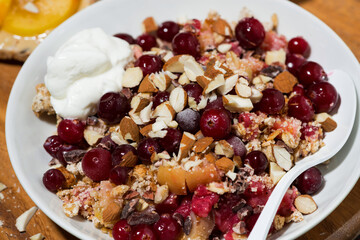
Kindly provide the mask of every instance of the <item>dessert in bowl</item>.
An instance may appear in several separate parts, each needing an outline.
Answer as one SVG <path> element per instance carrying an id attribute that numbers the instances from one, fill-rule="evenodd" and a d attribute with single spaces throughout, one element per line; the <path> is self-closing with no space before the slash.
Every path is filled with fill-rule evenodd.
<path id="1" fill-rule="evenodd" d="M 254 119 L 259 122 L 258 125 L 262 125 L 265 120 L 268 117 L 260 114 L 246 113 L 248 111 L 252 110 L 253 104 L 255 105 L 256 98 L 254 102 L 250 98 L 251 95 L 247 97 L 240 94 L 246 94 L 246 90 L 245 93 L 243 91 L 244 88 L 247 88 L 239 85 L 238 89 L 235 89 L 235 92 L 228 94 L 232 89 L 238 83 L 251 88 L 256 84 L 251 83 L 249 84 L 247 78 L 270 89 L 266 91 L 264 89 L 261 89 L 263 98 L 257 100 L 260 102 L 269 99 L 268 102 L 272 102 L 273 97 L 266 97 L 269 96 L 279 96 L 280 99 L 282 95 L 284 99 L 284 94 L 281 93 L 280 94 L 277 93 L 281 91 L 288 91 L 275 86 L 274 90 L 272 86 L 267 86 L 263 81 L 266 76 L 265 74 L 257 74 L 261 72 L 261 70 L 266 69 L 263 64 L 258 70 L 251 69 L 251 72 L 254 72 L 254 77 L 249 76 L 250 69 L 242 69 L 242 73 L 243 78 L 237 76 L 235 80 L 235 85 L 229 89 L 227 89 L 224 87 L 223 92 L 224 94 L 222 94 L 222 90 L 216 89 L 222 86 L 225 86 L 224 82 L 230 82 L 224 79 L 229 80 L 230 77 L 236 74 L 230 74 L 230 71 L 223 68 L 227 66 L 221 66 L 222 65 L 217 63 L 218 59 L 215 59 L 215 61 L 212 61 L 211 58 L 201 59 L 206 62 L 199 63 L 200 59 L 200 56 L 196 56 L 196 52 L 195 52 L 195 58 L 191 52 L 190 55 L 185 55 L 178 57 L 178 61 L 173 61 L 175 64 L 170 64 L 172 62 L 169 60 L 173 58 L 171 57 L 165 60 L 164 71 L 157 74 L 150 75 L 146 78 L 146 74 L 143 73 L 148 69 L 141 69 L 144 65 L 141 65 L 141 58 L 143 58 L 144 56 L 153 57 L 151 55 L 156 55 L 157 53 L 138 55 L 138 59 L 136 61 L 134 60 L 135 66 L 128 65 L 124 76 L 123 83 L 128 81 L 124 81 L 126 78 L 126 72 L 132 69 L 132 72 L 135 72 L 139 70 L 136 70 L 137 67 L 140 67 L 142 73 L 145 76 L 140 77 L 138 89 L 133 97 L 135 99 L 144 95 L 139 95 L 138 91 L 143 94 L 150 92 L 154 97 L 151 101 L 146 101 L 146 97 L 145 100 L 139 100 L 147 102 L 144 108 L 140 112 L 147 107 L 153 112 L 152 117 L 151 116 L 147 123 L 150 123 L 151 119 L 160 119 L 166 123 L 166 128 L 161 128 L 160 121 L 152 122 L 155 126 L 160 127 L 157 131 L 152 126 L 149 132 L 146 133 L 145 130 L 140 133 L 144 136 L 147 134 L 151 134 L 150 139 L 144 137 L 145 140 L 141 140 L 137 147 L 137 154 L 141 162 L 147 164 L 147 165 L 136 165 L 132 173 L 129 174 L 132 174 L 137 171 L 134 170 L 143 171 L 152 159 L 154 167 L 160 168 L 157 170 L 157 178 L 160 185 L 155 188 L 162 189 L 162 186 L 168 186 L 170 192 L 176 193 L 177 195 L 191 194 L 195 189 L 195 195 L 192 197 L 194 202 L 197 199 L 204 199 L 205 196 L 210 196 L 210 199 L 213 199 L 210 205 L 208 206 L 209 212 L 198 212 L 196 207 L 192 207 L 193 211 L 192 215 L 193 217 L 196 212 L 198 217 L 209 217 L 209 214 L 213 214 L 213 211 L 220 211 L 220 209 L 225 209 L 225 207 L 220 207 L 219 209 L 217 205 L 214 210 L 211 210 L 213 205 L 217 204 L 225 204 L 221 202 L 225 202 L 220 200 L 220 202 L 218 203 L 219 199 L 216 198 L 221 198 L 219 195 L 224 195 L 219 193 L 214 193 L 203 186 L 208 185 L 211 190 L 212 181 L 218 182 L 220 178 L 228 178 L 231 179 L 231 172 L 239 167 L 246 167 L 246 165 L 250 165 L 250 167 L 246 169 L 252 169 L 256 171 L 254 177 L 258 175 L 260 176 L 266 168 L 266 166 L 264 167 L 264 161 L 262 161 L 263 157 L 261 152 L 251 151 L 251 150 L 256 150 L 251 148 L 247 149 L 249 151 L 248 155 L 240 155 L 245 153 L 241 153 L 242 152 L 234 148 L 231 156 L 231 149 L 230 152 L 226 152 L 227 147 L 227 143 L 232 142 L 231 140 L 226 141 L 228 137 L 233 137 L 228 133 L 231 132 L 244 140 L 246 144 L 258 137 L 269 137 L 273 132 L 276 132 L 272 135 L 274 138 L 269 140 L 271 141 L 278 137 L 285 142 L 285 136 L 284 139 L 280 135 L 286 136 L 287 134 L 282 134 L 283 132 L 281 130 L 276 132 L 276 130 L 283 128 L 283 125 L 289 126 L 289 123 L 282 124 L 283 123 L 280 117 L 278 125 L 280 126 L 274 129 L 272 127 L 267 130 L 273 129 L 270 132 L 263 131 L 264 129 L 261 129 L 261 134 L 255 135 L 254 139 L 250 139 L 253 138 L 253 133 L 257 131 L 246 131 L 241 135 L 241 129 L 238 128 L 245 128 L 246 125 L 252 127 L 253 123 L 250 120 Z M 180 116 L 178 120 L 178 116 L 183 114 L 180 114 L 181 112 L 186 111 L 189 112 L 189 110 L 200 112 L 201 109 L 196 109 L 199 108 L 199 103 L 201 103 L 201 96 L 199 102 L 196 102 L 195 98 L 189 95 L 192 95 L 192 92 L 197 92 L 192 90 L 195 87 L 192 88 L 185 86 L 191 84 L 190 81 L 198 84 L 204 90 L 200 91 L 203 99 L 206 97 L 206 94 L 209 94 L 208 98 L 212 95 L 212 100 L 216 101 L 209 101 L 209 99 L 206 99 L 204 108 L 208 105 L 208 102 L 213 103 L 201 114 L 200 127 L 203 134 L 196 134 L 198 132 L 186 126 L 189 114 L 185 114 L 185 120 L 181 120 Z M 126 125 L 125 128 L 121 127 L 121 122 L 125 121 L 123 119 L 132 120 L 137 125 L 145 126 L 150 124 L 145 124 L 140 122 L 136 122 L 137 120 L 135 115 L 137 112 L 133 111 L 134 114 L 131 113 L 131 111 L 129 112 L 129 116 L 115 120 L 108 118 L 109 116 L 106 116 L 106 107 L 104 111 L 102 110 L 102 101 L 100 102 L 99 108 L 100 111 L 97 115 L 99 117 L 97 120 L 92 118 L 93 123 L 89 119 L 87 128 L 92 124 L 93 127 L 99 122 L 99 119 L 106 121 L 108 124 L 115 124 L 120 121 L 119 129 L 116 129 L 116 126 L 113 127 L 112 132 L 117 132 L 118 134 L 113 135 L 118 135 L 117 141 L 125 140 L 130 137 L 131 139 L 127 139 L 136 142 L 136 134 L 134 135 L 132 133 L 124 134 L 124 132 L 131 128 Z M 184 169 L 173 170 L 175 166 L 159 164 L 157 167 L 155 163 L 160 163 L 164 161 L 162 159 L 166 159 L 167 162 L 172 162 L 172 156 L 168 153 L 172 151 L 178 153 L 174 155 L 181 156 L 180 160 L 188 158 L 187 160 L 194 156 L 201 159 L 191 159 L 191 161 L 185 161 L 183 163 L 186 164 L 186 162 L 196 163 L 195 165 L 187 164 L 188 167 L 191 170 L 191 168 L 196 168 L 198 165 L 196 164 L 206 164 L 204 167 L 209 174 L 202 174 L 205 175 L 205 178 L 201 178 L 201 174 L 196 174 L 196 171 L 189 171 L 189 173 L 185 173 L 185 181 L 182 180 L 182 175 L 184 175 Z M 173 139 L 177 137 L 180 143 L 185 136 L 191 140 L 194 140 L 194 146 L 191 147 L 190 156 L 188 151 L 184 151 L 185 155 L 182 154 L 177 151 L 176 147 L 175 150 L 172 149 L 173 147 L 168 141 L 160 141 L 159 144 L 155 143 L 152 141 L 154 138 L 160 138 L 161 139 L 168 135 L 168 133 L 174 132 L 172 138 L 169 139 Z M 170 79 L 172 77 L 172 80 L 177 80 L 179 78 L 179 81 L 182 79 L 185 81 L 183 85 L 180 82 L 176 87 L 169 90 L 169 101 L 165 101 L 161 103 L 161 99 L 160 100 L 160 104 L 152 110 L 152 106 L 149 107 L 149 104 L 155 104 L 158 92 L 162 92 L 167 89 L 169 86 L 174 85 L 172 81 L 169 82 L 166 77 L 161 77 L 161 73 L 164 74 L 167 71 L 171 73 L 167 73 Z M 285 103 L 285 99 L 283 100 L 275 101 L 275 108 L 269 108 L 269 106 L 274 106 L 271 104 L 259 104 L 257 107 L 261 111 L 271 115 L 278 115 L 283 108 Z M 63 131 L 61 129 L 64 129 L 63 125 L 70 124 L 73 124 L 72 121 L 64 120 L 60 122 L 58 133 L 61 140 L 66 140 L 66 142 L 70 143 L 70 142 L 78 143 L 79 139 L 73 139 L 66 138 L 66 133 L 65 136 L 60 133 Z M 271 64 L 276 62 L 281 62 L 278 57 L 276 61 L 271 62 L 272 61 L 270 56 L 284 56 L 284 46 L 279 48 L 283 48 L 283 52 L 279 51 L 280 49 L 273 50 L 269 49 L 267 52 L 273 52 L 267 55 L 268 63 L 265 64 L 277 66 L 277 64 Z M 282 66 L 280 65 L 279 68 L 274 67 L 270 72 L 271 74 L 275 74 L 273 77 L 267 76 L 268 78 L 272 79 L 267 82 L 272 83 L 272 80 L 278 76 L 281 76 L 288 73 L 283 71 L 287 67 L 284 66 L 281 68 L 282 70 L 278 70 Z M 88 168 L 84 165 L 84 160 L 88 159 L 88 157 L 84 157 L 82 165 L 85 175 L 88 175 L 92 181 L 98 182 L 97 181 L 105 180 L 103 179 L 103 176 L 94 176 L 88 170 L 84 170 Z M 151 158 L 153 154 L 143 154 L 139 152 L 139 148 L 144 145 L 151 145 L 150 149 L 157 151 L 157 157 L 156 154 Z M 105 96 L 101 99 L 123 99 L 130 92 L 123 92 L 124 95 L 117 93 L 116 97 L 114 94 Z M 212 125 L 213 125 L 212 118 L 216 118 L 219 115 L 221 116 L 221 119 L 225 120 L 224 122 L 219 124 L 220 127 L 211 130 Z M 300 135 L 301 135 L 300 128 L 301 123 L 299 119 L 291 119 L 291 122 L 298 129 L 294 131 L 299 132 L 297 134 L 300 134 L 298 137 L 300 142 Z M 219 98 L 223 100 L 224 104 L 220 104 L 220 109 L 219 104 L 216 104 L 217 95 L 211 94 L 214 90 L 222 95 L 225 95 L 225 97 Z M 216 74 L 207 71 L 207 69 L 222 68 L 225 72 Z M 233 158 L 236 150 L 238 152 L 236 156 L 241 156 L 244 164 L 247 164 L 242 166 L 240 162 Z M 318 137 L 317 138 L 317 144 L 319 146 L 321 145 L 321 132 L 314 131 Z M 208 155 L 206 162 L 198 160 L 202 160 L 205 156 L 197 156 L 202 154 L 204 155 L 209 153 L 207 150 L 211 150 L 210 153 L 216 153 Z M 264 58 L 266 63 L 266 56 L 259 57 L 257 62 L 259 65 L 264 62 Z M 248 99 L 244 100 L 247 104 L 236 104 L 239 98 Z M 234 51 L 229 51 L 229 48 L 227 52 L 224 50 L 221 51 L 225 51 L 224 55 L 228 54 L 231 57 L 232 53 L 236 54 Z M 181 96 L 184 96 L 185 94 L 191 97 L 188 97 L 190 99 L 188 102 L 184 101 L 184 97 L 182 99 Z M 275 148 L 281 151 L 286 147 L 283 145 L 282 146 L 276 145 Z M 234 69 L 230 69 L 233 73 L 240 69 L 235 65 Z M 43 136 L 44 137 L 41 142 L 46 138 L 52 131 L 49 131 Z M 120 31 L 117 29 L 108 32 L 114 34 Z M 107 187 L 117 181 L 113 180 L 112 183 L 107 181 Z M 174 121 L 181 125 L 178 127 L 174 125 L 169 126 L 170 124 L 175 124 Z M 236 125 L 233 130 L 229 129 L 229 125 Z M 167 149 L 167 155 L 166 152 L 157 150 L 161 148 Z M 194 68 L 198 70 L 200 74 L 196 73 L 194 78 Z M 175 182 L 171 180 L 172 175 L 176 175 Z M 217 80 L 222 77 L 216 77 L 223 75 L 224 80 L 222 81 L 223 84 L 221 84 L 221 79 Z M 313 52 L 316 52 L 316 49 L 315 50 L 312 43 L 310 44 Z M 286 169 L 292 166 L 284 165 L 281 168 Z M 215 147 L 211 146 L 214 141 L 218 142 Z M 243 60 L 244 58 L 236 56 L 233 58 Z M 258 156 L 249 156 L 252 155 L 251 153 L 261 155 L 261 157 Z M 141 192 L 142 197 L 149 190 Z M 170 97 L 176 93 L 175 101 L 171 100 L 175 98 Z M 147 204 L 151 206 L 151 204 L 148 204 L 145 200 L 146 204 L 143 203 L 138 206 L 142 206 Z M 196 31 L 196 26 L 195 29 L 193 28 L 194 24 L 191 25 L 190 28 Z M 276 163 L 277 165 L 282 164 L 275 160 L 273 163 Z M 204 72 L 200 64 L 206 67 Z M 188 134 L 184 134 L 184 129 L 187 129 Z M 298 118 L 304 117 L 306 114 L 303 114 L 302 116 L 296 116 Z M 157 16 L 155 12 L 152 15 L 157 19 Z M 212 75 L 215 79 L 207 80 L 207 78 L 211 78 Z M 176 64 L 180 63 L 180 71 Z M 321 130 L 320 125 L 314 127 Z M 291 191 L 297 196 L 296 190 Z M 180 130 L 181 132 L 179 135 L 175 133 Z M 181 74 L 174 74 L 183 71 L 184 73 Z M 293 86 L 291 86 L 292 89 L 288 93 L 293 92 Z M 159 95 L 159 98 L 166 98 L 166 97 Z M 228 229 L 224 230 L 224 233 L 228 233 Z M 173 18 L 164 18 L 165 21 Z M 304 33 L 302 32 L 294 36 L 301 35 Z M 56 58 L 57 52 L 49 55 L 55 55 Z M 256 11 L 253 6 L 248 6 Z M 180 78 L 185 73 L 186 77 Z M 278 73 L 272 73 L 277 69 Z M 190 52 L 179 52 L 185 54 Z M 132 88 L 137 86 L 126 86 Z M 191 103 L 191 98 L 193 98 L 193 104 Z M 97 142 L 92 143 L 90 145 L 97 144 Z M 182 51 L 184 48 L 175 51 Z M 157 54 L 163 57 L 166 55 Z M 233 119 L 236 119 L 238 122 L 234 122 Z M 202 183 L 202 186 L 199 186 L 199 182 Z M 284 216 L 288 214 L 288 213 L 281 214 Z M 135 79 L 134 75 L 132 75 L 132 79 Z M 130 104 L 130 109 L 134 107 Z M 141 116 L 145 115 L 145 110 Z M 174 130 L 167 129 L 172 127 Z M 215 49 L 216 54 L 219 51 Z M 42 77 L 44 77 L 45 71 L 43 73 Z M 230 114 L 227 111 L 234 112 Z M 178 114 L 175 118 L 175 112 Z M 206 123 L 212 123 L 206 126 Z M 111 137 L 112 140 L 115 140 L 114 137 Z M 246 200 L 251 202 L 250 198 Z M 124 205 L 126 206 L 127 202 L 124 202 Z M 305 122 L 310 120 L 304 119 Z M 254 130 L 260 129 L 255 127 Z M 265 156 L 266 159 L 271 157 Z M 142 198 L 142 201 L 139 202 L 144 202 L 144 199 Z M 279 17 L 281 25 L 281 17 Z M 274 122 L 278 121 L 274 118 Z M 229 176 L 226 175 L 230 171 Z M 133 184 L 131 186 L 136 186 L 136 184 Z M 186 220 L 188 216 L 184 216 Z M 184 66 L 189 66 L 190 63 L 190 67 L 184 67 Z M 216 86 L 216 83 L 221 86 Z M 144 119 L 139 119 L 144 122 Z M 183 121 L 185 124 L 180 124 Z M 191 155 L 191 152 L 196 153 Z M 43 173 L 46 170 L 43 168 Z M 212 179 L 209 180 L 209 175 Z M 156 190 L 153 192 L 156 195 Z M 253 205 L 252 208 L 257 208 Z M 250 52 L 247 50 L 243 52 Z M 166 110 L 172 108 L 173 110 Z M 203 53 L 206 52 L 202 49 Z M 55 96 L 56 94 L 50 93 Z M 59 186 L 55 187 L 56 190 Z M 281 14 L 277 12 L 279 16 Z M 255 14 L 256 18 L 258 14 Z M 243 46 L 245 50 L 246 46 Z M 285 96 L 287 96 L 287 93 L 285 93 Z M 300 94 L 299 96 L 305 96 Z M 56 105 L 54 105 L 56 111 Z M 48 128 L 54 128 L 54 126 Z M 56 157 L 59 160 L 60 157 Z M 238 170 L 235 170 L 236 174 Z M 190 175 L 186 177 L 186 174 Z M 270 179 L 269 181 L 275 181 Z M 241 202 L 240 200 L 235 202 Z M 133 223 L 132 225 L 138 225 Z M 218 228 L 222 228 L 220 225 Z M 236 114 L 235 118 L 233 115 Z M 218 150 L 215 149 L 217 146 Z M 263 189 L 262 185 L 260 188 Z M 250 223 L 247 224 L 249 227 Z M 279 32 L 281 32 L 279 27 Z M 181 64 L 183 69 L 181 69 Z M 280 71 L 282 75 L 279 74 Z M 150 91 L 148 87 L 150 86 Z M 151 86 L 153 86 L 151 91 Z M 136 101 L 134 100 L 134 105 Z M 231 119 L 228 121 L 226 119 Z M 267 135 L 262 135 L 262 133 Z M 138 134 L 137 136 L 142 136 Z M 83 138 L 81 136 L 80 140 Z M 44 158 L 46 158 L 44 153 Z M 85 156 L 90 156 L 87 154 Z M 169 160 L 169 155 L 170 155 L 170 160 Z M 125 161 L 120 161 L 120 163 Z M 165 219 L 164 221 L 169 221 Z M 99 222 L 102 224 L 101 220 Z M 131 81 L 132 84 L 134 81 Z M 331 134 L 328 136 L 331 137 Z M 288 144 L 291 144 L 291 141 Z M 198 147 L 201 148 L 198 150 Z M 186 169 L 187 167 L 183 166 Z M 161 167 L 163 170 L 160 170 Z M 289 208 L 286 208 L 287 211 Z M 231 34 L 231 32 L 227 34 Z M 304 39 L 306 36 L 304 35 Z M 255 48 L 259 46 L 255 46 Z M 176 56 L 174 58 L 176 60 Z M 185 61 L 183 63 L 181 61 Z M 255 64 L 255 68 L 257 65 Z M 200 66 L 200 68 L 196 66 Z M 230 66 L 227 67 L 229 69 Z M 192 73 L 188 71 L 192 71 Z M 257 79 L 255 81 L 253 79 Z M 216 131 L 220 129 L 220 131 Z M 254 144 L 251 145 L 256 146 Z M 234 179 L 236 179 L 236 175 Z"/>

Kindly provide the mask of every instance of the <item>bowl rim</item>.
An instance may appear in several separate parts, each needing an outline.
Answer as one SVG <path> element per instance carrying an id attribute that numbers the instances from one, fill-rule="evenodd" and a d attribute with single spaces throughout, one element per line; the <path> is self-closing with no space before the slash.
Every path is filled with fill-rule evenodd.
<path id="1" fill-rule="evenodd" d="M 40 44 L 29 57 L 22 67 L 12 87 L 9 97 L 6 110 L 5 127 L 5 134 L 7 147 L 10 160 L 16 175 L 23 188 L 36 205 L 39 201 L 39 196 L 29 190 L 30 183 L 27 182 L 20 168 L 20 164 L 16 156 L 16 148 L 14 144 L 10 144 L 12 124 L 11 118 L 15 113 L 15 107 L 11 103 L 15 97 L 16 91 L 21 82 L 16 80 L 23 75 L 26 70 L 27 65 L 41 49 L 42 44 Z M 349 177 L 343 189 L 342 195 L 330 204 L 328 208 L 319 213 L 316 219 L 312 221 L 312 224 L 309 224 L 302 228 L 286 235 L 287 239 L 294 239 L 307 232 L 312 228 L 319 224 L 323 220 L 332 212 L 336 209 L 341 202 L 346 198 L 357 182 L 360 177 L 360 169 L 357 175 L 354 174 Z M 327 33 L 330 37 L 335 39 L 342 48 L 346 50 L 347 59 L 357 63 L 358 61 L 347 45 L 344 42 L 329 26 L 311 13 L 292 2 L 280 0 L 271 0 L 279 4 L 283 4 L 291 9 L 295 9 L 305 15 L 310 19 L 320 25 Z M 74 227 L 70 228 L 64 225 L 57 216 L 47 207 L 43 206 L 41 205 L 37 205 L 47 216 L 59 226 L 71 234 L 81 239 L 90 239 L 87 235 Z M 80 15 L 84 14 L 91 9 L 100 7 L 107 4 L 112 4 L 112 2 L 121 1 L 125 0 L 108 0 L 106 1 L 100 1 L 90 6 L 78 13 L 74 15 L 65 21 L 50 33 L 48 37 L 43 41 L 48 41 L 48 38 L 63 31 L 64 24 L 66 26 Z M 359 101 L 360 83 L 353 79 L 358 97 L 358 103 Z M 360 76 L 360 65 L 358 65 L 357 69 L 358 76 Z M 358 109 L 356 115 L 359 115 Z M 278 237 L 282 239 L 283 235 Z"/>

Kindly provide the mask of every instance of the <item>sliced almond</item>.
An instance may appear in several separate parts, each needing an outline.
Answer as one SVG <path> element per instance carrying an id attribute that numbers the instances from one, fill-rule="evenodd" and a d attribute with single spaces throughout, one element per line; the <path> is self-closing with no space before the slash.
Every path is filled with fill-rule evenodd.
<path id="1" fill-rule="evenodd" d="M 87 127 L 84 131 L 84 137 L 86 141 L 90 146 L 94 146 L 100 139 L 104 137 L 104 135 L 99 133 L 99 132 L 93 130 L 88 128 Z"/>
<path id="2" fill-rule="evenodd" d="M 138 96 L 141 94 L 139 94 L 135 96 L 131 99 L 131 107 L 135 113 L 139 113 L 142 110 L 147 106 L 149 105 L 150 101 L 149 99 Z"/>
<path id="3" fill-rule="evenodd" d="M 38 233 L 30 237 L 30 240 L 42 240 L 46 237 L 44 236 L 40 233 Z"/>
<path id="4" fill-rule="evenodd" d="M 232 112 L 240 112 L 249 111 L 253 109 L 253 105 L 250 99 L 248 98 L 243 98 L 236 95 L 224 95 L 223 98 L 224 107 L 228 110 Z"/>
<path id="5" fill-rule="evenodd" d="M 226 157 L 223 157 L 221 158 L 215 162 L 216 167 L 220 170 L 224 171 L 226 173 L 229 171 L 233 171 L 235 167 L 235 163 L 230 159 Z"/>
<path id="6" fill-rule="evenodd" d="M 122 208 L 117 203 L 113 202 L 111 202 L 103 209 L 102 214 L 102 219 L 104 223 L 113 223 L 117 221 L 118 220 L 120 220 Z"/>
<path id="7" fill-rule="evenodd" d="M 293 165 L 292 159 L 291 158 L 291 154 L 283 147 L 279 147 L 281 146 L 274 145 L 273 148 L 273 153 L 277 164 L 286 171 L 289 171 Z"/>
<path id="8" fill-rule="evenodd" d="M 143 136 L 148 137 L 148 134 L 151 130 L 152 132 L 152 124 L 148 124 L 150 125 L 147 125 L 141 128 L 140 131 L 140 132 Z"/>
<path id="9" fill-rule="evenodd" d="M 124 87 L 132 88 L 138 86 L 140 83 L 143 77 L 143 73 L 140 67 L 127 68 L 123 76 L 122 85 Z"/>
<path id="10" fill-rule="evenodd" d="M 213 80 L 205 76 L 202 75 L 197 77 L 196 78 L 197 83 L 204 89 L 205 87 L 206 89 L 206 86 Z"/>
<path id="11" fill-rule="evenodd" d="M 169 99 L 170 103 L 173 108 L 177 113 L 182 111 L 184 109 L 188 102 L 187 95 L 186 91 L 180 86 L 171 91 Z"/>
<path id="12" fill-rule="evenodd" d="M 141 120 L 140 116 L 140 112 L 135 113 L 134 109 L 133 111 L 132 109 L 129 113 L 129 115 L 134 122 L 138 125 L 142 125 L 145 123 Z"/>
<path id="13" fill-rule="evenodd" d="M 187 76 L 186 73 L 182 73 L 179 78 L 178 81 L 179 84 L 184 85 L 189 84 L 190 82 L 190 81 Z"/>
<path id="14" fill-rule="evenodd" d="M 248 86 L 248 85 L 241 83 L 237 83 L 235 87 L 236 94 L 241 97 L 246 98 L 247 98 L 251 97 L 252 93 L 251 87 Z"/>
<path id="15" fill-rule="evenodd" d="M 228 158 L 230 158 L 234 155 L 234 151 L 231 145 L 225 140 L 220 140 L 215 146 L 215 153 L 218 155 L 223 155 Z"/>
<path id="16" fill-rule="evenodd" d="M 38 208 L 35 206 L 26 211 L 16 219 L 16 223 L 15 225 L 17 229 L 21 232 L 25 232 L 26 231 L 26 227 L 33 216 L 36 212 Z"/>
<path id="17" fill-rule="evenodd" d="M 197 61 L 193 58 L 188 58 L 184 63 L 184 71 L 191 82 L 192 81 L 196 82 L 196 77 L 203 75 L 204 75 L 204 71 L 200 64 L 196 62 Z"/>
<path id="18" fill-rule="evenodd" d="M 148 33 L 156 31 L 158 28 L 158 27 L 153 17 L 147 17 L 147 18 L 143 20 L 142 24 L 143 32 Z"/>
<path id="19" fill-rule="evenodd" d="M 219 87 L 218 88 L 218 92 L 222 95 L 224 95 L 230 92 L 235 86 L 238 80 L 238 74 L 235 74 L 225 79 L 225 84 Z"/>
<path id="20" fill-rule="evenodd" d="M 229 24 L 226 20 L 219 18 L 213 23 L 212 28 L 212 30 L 217 33 L 223 36 L 227 36 L 231 37 L 233 35 L 232 32 L 231 26 Z"/>
<path id="21" fill-rule="evenodd" d="M 219 45 L 218 45 L 217 49 L 219 52 L 224 54 L 229 51 L 232 47 L 232 45 L 228 43 L 223 43 Z"/>
<path id="22" fill-rule="evenodd" d="M 280 215 L 275 215 L 273 223 L 275 229 L 278 230 L 282 229 L 285 223 L 285 217 L 284 217 Z"/>
<path id="23" fill-rule="evenodd" d="M 314 200 L 310 195 L 301 195 L 297 197 L 296 196 L 294 203 L 295 206 L 297 210 L 301 212 L 303 214 L 310 214 L 317 210 L 317 205 Z"/>
<path id="24" fill-rule="evenodd" d="M 297 83 L 298 82 L 295 76 L 293 75 L 289 72 L 288 71 L 284 71 L 275 77 L 273 84 L 274 84 L 274 88 L 278 90 L 283 93 L 288 93 L 292 92 L 293 88 Z"/>
<path id="25" fill-rule="evenodd" d="M 268 51 L 266 52 L 265 61 L 266 64 L 271 65 L 273 63 L 278 62 L 284 64 L 285 64 L 286 57 L 286 53 L 283 48 L 278 50 Z"/>
<path id="26" fill-rule="evenodd" d="M 337 128 L 337 124 L 336 122 L 329 114 L 325 113 L 315 114 L 315 120 L 320 123 L 325 132 L 330 132 L 336 129 Z"/>
<path id="27" fill-rule="evenodd" d="M 167 185 L 163 185 L 159 187 L 158 187 L 155 193 L 154 202 L 156 204 L 162 203 L 168 196 L 169 194 L 169 189 Z"/>
<path id="28" fill-rule="evenodd" d="M 204 93 L 206 94 L 210 94 L 209 93 L 224 85 L 225 83 L 224 75 L 223 74 L 219 74 L 211 81 L 210 81 L 204 89 Z"/>
<path id="29" fill-rule="evenodd" d="M 113 141 L 117 144 L 119 145 L 123 144 L 127 144 L 129 143 L 125 140 L 123 138 L 121 134 L 117 132 L 112 132 L 110 136 L 112 141 Z"/>
<path id="30" fill-rule="evenodd" d="M 279 165 L 273 162 L 270 162 L 269 173 L 270 171 L 270 178 L 271 178 L 274 185 L 278 183 L 279 181 L 286 173 Z"/>
<path id="31" fill-rule="evenodd" d="M 194 58 L 190 55 L 177 55 L 171 58 L 164 64 L 163 69 L 165 71 L 180 73 L 183 73 L 184 71 L 184 62 L 189 59 L 190 59 Z"/>
<path id="32" fill-rule="evenodd" d="M 254 102 L 254 104 L 257 103 L 261 100 L 263 95 L 262 92 L 253 87 L 251 87 L 251 94 L 250 98 L 253 104 Z"/>
<path id="33" fill-rule="evenodd" d="M 141 82 L 138 91 L 140 93 L 153 93 L 158 92 L 158 90 L 155 85 L 151 80 L 149 76 L 150 75 L 146 75 L 144 79 Z"/>
<path id="34" fill-rule="evenodd" d="M 159 73 L 151 74 L 150 77 L 155 86 L 160 90 L 158 91 L 165 91 L 170 86 L 171 82 L 171 78 L 163 72 L 161 72 Z"/>
<path id="35" fill-rule="evenodd" d="M 167 101 L 160 104 L 160 105 L 156 107 L 152 115 L 153 118 L 158 118 L 163 121 L 167 124 L 171 122 L 174 118 L 176 112 L 175 111 L 169 102 L 170 101 Z"/>
<path id="36" fill-rule="evenodd" d="M 214 140 L 212 137 L 205 137 L 203 138 L 202 138 L 196 141 L 193 147 L 193 151 L 196 153 L 200 153 L 205 151 L 211 144 Z"/>
<path id="37" fill-rule="evenodd" d="M 189 152 L 192 148 L 196 140 L 195 136 L 193 134 L 186 132 L 184 132 L 181 140 L 180 145 L 178 156 L 179 159 L 183 159 L 183 158 L 188 156 Z"/>
<path id="38" fill-rule="evenodd" d="M 120 131 L 122 135 L 125 140 L 131 140 L 135 142 L 138 142 L 139 140 L 139 128 L 138 126 L 130 117 L 126 116 L 121 120 L 120 125 Z"/>
<path id="39" fill-rule="evenodd" d="M 143 123 L 144 124 L 145 124 L 151 121 L 151 117 L 152 111 L 153 102 L 150 102 L 150 104 L 140 111 L 139 115 L 141 120 Z"/>
<path id="40" fill-rule="evenodd" d="M 136 155 L 131 151 L 129 151 L 129 152 L 125 154 L 122 158 L 122 160 L 119 165 L 119 166 L 126 167 L 132 167 L 136 166 L 138 159 Z"/>

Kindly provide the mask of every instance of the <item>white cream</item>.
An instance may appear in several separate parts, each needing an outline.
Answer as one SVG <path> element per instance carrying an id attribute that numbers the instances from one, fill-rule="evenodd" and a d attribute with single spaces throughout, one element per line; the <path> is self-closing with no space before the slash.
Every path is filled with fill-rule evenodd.
<path id="1" fill-rule="evenodd" d="M 129 44 L 124 40 L 108 35 L 100 28 L 94 28 L 81 31 L 72 37 L 59 48 L 54 57 L 49 57 L 47 61 L 47 73 L 45 77 L 45 84 L 51 95 L 51 102 L 57 114 L 65 118 L 73 118 L 84 119 L 88 116 L 95 114 L 98 102 L 102 95 L 108 92 L 119 92 L 122 88 L 122 80 L 125 65 L 133 59 L 133 54 Z"/>

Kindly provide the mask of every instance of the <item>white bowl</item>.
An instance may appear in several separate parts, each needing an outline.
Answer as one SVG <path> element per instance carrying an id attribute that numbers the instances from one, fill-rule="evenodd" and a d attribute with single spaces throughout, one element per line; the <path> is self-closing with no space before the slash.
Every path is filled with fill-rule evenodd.
<path id="1" fill-rule="evenodd" d="M 42 183 L 42 175 L 48 168 L 49 156 L 42 147 L 44 140 L 55 131 L 55 127 L 52 123 L 40 120 L 31 112 L 31 103 L 35 93 L 35 84 L 42 82 L 46 71 L 46 61 L 47 57 L 54 54 L 61 44 L 80 30 L 93 27 L 100 27 L 110 34 L 121 32 L 126 32 L 136 36 L 140 33 L 142 20 L 146 17 L 153 15 L 157 22 L 168 20 L 175 20 L 180 16 L 186 15 L 190 18 L 204 19 L 210 9 L 215 9 L 225 18 L 229 20 L 237 20 L 241 9 L 245 6 L 254 12 L 255 16 L 262 21 L 268 21 L 273 13 L 277 13 L 279 20 L 278 31 L 289 39 L 295 36 L 301 35 L 308 40 L 312 48 L 311 59 L 318 62 L 327 70 L 340 69 L 348 73 L 354 81 L 358 93 L 360 88 L 360 72 L 359 63 L 346 45 L 333 31 L 317 18 L 291 2 L 279 0 L 255 0 L 249 1 L 227 0 L 222 1 L 214 0 L 199 1 L 189 0 L 176 1 L 162 0 L 147 1 L 143 0 L 108 0 L 97 3 L 72 17 L 52 32 L 48 38 L 33 52 L 22 68 L 14 84 L 9 99 L 6 120 L 6 136 L 8 150 L 13 167 L 21 183 L 28 194 L 44 213 L 65 230 L 82 239 L 111 239 L 99 230 L 94 228 L 90 222 L 77 218 L 72 219 L 65 216 L 61 207 L 61 201 L 53 194 L 46 190 Z M 358 110 L 353 131 L 346 145 L 333 159 L 329 165 L 319 167 L 325 176 L 325 184 L 323 188 L 314 198 L 319 207 L 316 212 L 308 216 L 300 223 L 290 225 L 274 236 L 280 239 L 293 239 L 308 231 L 333 211 L 343 200 L 357 181 L 360 175 L 360 155 L 359 114 Z"/>

